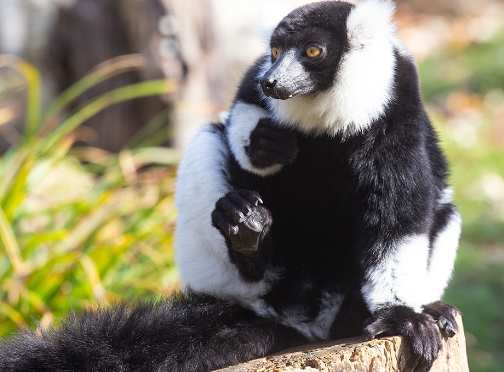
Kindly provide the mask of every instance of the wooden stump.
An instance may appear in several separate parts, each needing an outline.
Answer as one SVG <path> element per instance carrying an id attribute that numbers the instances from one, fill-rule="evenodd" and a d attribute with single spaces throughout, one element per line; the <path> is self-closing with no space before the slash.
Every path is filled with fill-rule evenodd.
<path id="1" fill-rule="evenodd" d="M 219 370 L 221 372 L 244 372 L 248 371 L 269 372 L 320 371 L 327 372 L 332 371 L 389 372 L 404 371 L 404 366 L 410 355 L 409 343 L 399 336 L 378 339 L 367 342 L 363 342 L 361 338 L 345 339 L 307 345 L 293 349 L 277 354 Z M 443 347 L 430 372 L 469 372 L 467 361 L 465 340 L 461 316 L 457 319 L 459 326 L 459 331 L 455 337 L 443 340 Z"/>

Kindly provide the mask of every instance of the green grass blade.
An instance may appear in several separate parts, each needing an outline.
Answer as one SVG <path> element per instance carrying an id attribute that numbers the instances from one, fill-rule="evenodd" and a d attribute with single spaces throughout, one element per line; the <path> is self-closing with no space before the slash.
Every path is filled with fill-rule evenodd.
<path id="1" fill-rule="evenodd" d="M 0 301 L 0 319 L 2 318 L 1 315 L 5 316 L 18 326 L 22 326 L 26 327 L 27 325 L 24 318 L 21 314 L 21 313 L 3 301 Z"/>
<path id="2" fill-rule="evenodd" d="M 81 124 L 104 109 L 114 104 L 121 102 L 144 97 L 163 94 L 173 92 L 176 88 L 174 82 L 164 79 L 161 79 L 138 83 L 118 88 L 102 95 L 84 106 L 68 118 L 49 134 L 42 144 L 40 154 L 46 153 L 52 150 L 62 138 L 76 128 Z"/>
<path id="3" fill-rule="evenodd" d="M 80 257 L 79 261 L 82 267 L 87 278 L 87 282 L 91 286 L 93 294 L 98 301 L 102 302 L 106 301 L 106 291 L 102 283 L 100 276 L 99 271 L 94 261 L 88 256 L 88 255 L 84 254 Z"/>
<path id="4" fill-rule="evenodd" d="M 0 205 L 7 220 L 13 220 L 16 209 L 25 201 L 26 195 L 27 179 L 34 165 L 34 161 L 29 154 L 27 157 L 23 158 L 16 168 L 12 178 L 6 188 L 0 200 Z"/>
<path id="5" fill-rule="evenodd" d="M 4 213 L 2 208 L 0 208 L 0 238 L 2 242 L 14 270 L 17 276 L 20 277 L 25 274 L 25 266 L 21 255 L 21 251 L 18 243 L 15 237 L 15 235 Z"/>
<path id="6" fill-rule="evenodd" d="M 56 115 L 62 111 L 65 107 L 86 91 L 105 80 L 125 72 L 142 68 L 145 64 L 144 58 L 138 54 L 133 54 L 129 55 L 125 55 L 113 58 L 102 63 L 97 66 L 89 73 L 71 86 L 55 99 L 44 114 L 42 121 L 42 128 L 52 121 Z"/>
<path id="7" fill-rule="evenodd" d="M 27 150 L 25 148 L 21 149 L 19 147 L 15 153 L 11 153 L 8 161 L 6 157 L 0 158 L 1 162 L 0 185 L 0 205 L 4 205 L 5 200 L 8 193 L 19 174 L 20 170 L 26 162 L 26 158 L 28 154 Z"/>
<path id="8" fill-rule="evenodd" d="M 26 142 L 33 137 L 37 131 L 39 126 L 40 104 L 40 83 L 41 79 L 38 70 L 30 64 L 17 56 L 5 54 L 7 55 L 0 55 L 0 67 L 9 67 L 17 71 L 21 75 L 23 76 L 27 84 L 27 98 L 26 107 L 25 130 L 25 134 L 24 138 Z"/>
<path id="9" fill-rule="evenodd" d="M 164 165 L 166 166 L 173 165 L 177 164 L 180 160 L 182 155 L 180 151 L 176 149 L 171 148 L 153 147 L 146 147 L 138 149 L 132 151 L 132 155 L 135 167 L 137 169 L 150 164 Z"/>
<path id="10" fill-rule="evenodd" d="M 166 126 L 170 121 L 170 117 L 172 113 L 172 107 L 168 106 L 156 115 L 147 123 L 126 143 L 125 148 L 133 149 L 134 148 L 147 145 L 148 146 L 162 145 L 166 141 L 172 136 L 173 126 Z"/>

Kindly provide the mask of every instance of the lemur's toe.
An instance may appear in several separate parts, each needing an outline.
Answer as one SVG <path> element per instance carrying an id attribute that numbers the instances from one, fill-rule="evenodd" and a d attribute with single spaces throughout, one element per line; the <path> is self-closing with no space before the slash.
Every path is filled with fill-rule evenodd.
<path id="1" fill-rule="evenodd" d="M 458 325 L 455 317 L 459 314 L 459 310 L 455 307 L 439 300 L 430 304 L 423 306 L 423 313 L 428 314 L 435 320 L 436 320 L 439 327 L 444 334 L 448 337 L 453 337 L 458 331 Z"/>

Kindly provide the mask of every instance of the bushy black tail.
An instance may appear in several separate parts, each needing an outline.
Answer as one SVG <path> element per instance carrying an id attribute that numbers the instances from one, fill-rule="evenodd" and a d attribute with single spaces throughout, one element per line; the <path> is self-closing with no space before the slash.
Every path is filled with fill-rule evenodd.
<path id="1" fill-rule="evenodd" d="M 88 310 L 80 314 L 70 313 L 59 326 L 40 335 L 30 331 L 20 333 L 0 344 L 0 371 L 18 372 L 23 371 L 205 371 L 229 366 L 306 342 L 297 332 L 260 317 L 242 307 L 208 296 L 189 294 L 140 304 L 131 309 L 125 304 L 97 311 Z"/>

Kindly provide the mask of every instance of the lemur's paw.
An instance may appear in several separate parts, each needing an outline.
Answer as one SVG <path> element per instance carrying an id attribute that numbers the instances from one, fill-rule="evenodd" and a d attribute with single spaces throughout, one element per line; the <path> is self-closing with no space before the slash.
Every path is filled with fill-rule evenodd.
<path id="1" fill-rule="evenodd" d="M 447 337 L 453 337 L 458 331 L 458 325 L 455 318 L 459 314 L 459 310 L 455 307 L 439 300 L 430 304 L 423 306 L 423 313 L 431 316 L 437 323 L 439 327 L 442 331 Z"/>
<path id="2" fill-rule="evenodd" d="M 262 168 L 276 164 L 287 165 L 294 162 L 298 153 L 297 140 L 295 134 L 289 129 L 280 127 L 274 124 L 272 120 L 268 118 L 260 119 L 255 129 L 250 133 L 250 144 L 245 149 L 250 161 L 255 167 Z"/>
<path id="3" fill-rule="evenodd" d="M 440 333 L 433 318 L 429 315 L 424 313 L 416 313 L 412 308 L 404 306 L 393 306 L 376 311 L 371 318 L 366 321 L 363 334 L 369 341 L 377 336 L 385 336 L 400 335 L 404 337 L 409 341 L 411 348 L 411 358 L 407 363 L 406 370 L 416 372 L 425 372 L 429 371 L 434 361 L 437 357 L 442 347 L 442 341 Z"/>
<path id="4" fill-rule="evenodd" d="M 256 192 L 247 190 L 239 190 L 230 192 L 218 200 L 215 208 L 212 214 L 212 222 L 214 226 L 220 230 L 229 241 L 232 249 L 246 256 L 251 256 L 258 251 L 261 236 L 267 232 L 272 221 L 270 212 L 262 205 L 262 201 L 260 197 Z"/>

